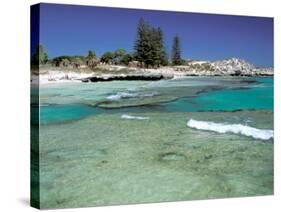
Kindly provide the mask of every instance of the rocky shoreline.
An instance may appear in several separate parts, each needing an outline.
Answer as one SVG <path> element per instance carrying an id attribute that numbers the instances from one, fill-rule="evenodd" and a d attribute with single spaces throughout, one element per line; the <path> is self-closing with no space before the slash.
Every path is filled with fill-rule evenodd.
<path id="1" fill-rule="evenodd" d="M 114 80 L 121 81 L 135 81 L 139 80 L 146 81 L 155 81 L 163 79 L 169 79 L 169 78 L 162 75 L 137 75 L 119 76 L 118 75 L 116 76 L 105 77 L 99 76 L 94 76 L 85 78 L 80 81 L 85 82 L 97 82 L 114 81 Z"/>
<path id="2" fill-rule="evenodd" d="M 99 65 L 94 70 L 78 69 L 59 69 L 52 67 L 40 67 L 38 72 L 32 72 L 32 76 L 31 81 L 34 83 L 46 84 L 55 83 L 80 82 L 101 82 L 119 80 L 148 80 L 152 81 L 176 78 L 187 76 L 243 76 L 248 77 L 273 76 L 274 74 L 273 68 L 258 68 L 253 65 L 248 63 L 245 61 L 240 59 L 232 58 L 233 59 L 212 62 L 204 61 L 190 61 L 186 64 L 181 66 L 168 66 L 155 69 L 150 68 L 146 69 L 138 67 L 134 67 L 111 65 Z"/>
<path id="3" fill-rule="evenodd" d="M 182 66 L 178 66 L 174 67 L 176 71 L 182 71 L 186 73 L 187 75 L 192 76 L 271 76 L 275 73 L 274 72 L 272 67 L 262 67 L 264 68 L 254 66 L 254 65 L 249 63 L 244 60 L 236 58 L 231 58 L 231 59 L 209 62 L 211 61 L 196 61 L 192 60 L 188 61 L 186 65 Z"/>

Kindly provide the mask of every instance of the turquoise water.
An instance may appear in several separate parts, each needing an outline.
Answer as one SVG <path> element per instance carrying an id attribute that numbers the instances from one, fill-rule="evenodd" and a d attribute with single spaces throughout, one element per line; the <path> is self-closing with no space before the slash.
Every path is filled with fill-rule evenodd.
<path id="1" fill-rule="evenodd" d="M 40 88 L 40 131 L 39 135 L 40 145 L 40 208 L 58 208 L 124 204 L 204 199 L 264 195 L 273 195 L 273 78 L 205 77 L 186 77 L 186 78 L 154 82 L 143 82 L 137 81 L 123 82 L 82 83 L 44 86 Z M 195 127 L 187 125 L 191 119 L 198 123 Z"/>
<path id="2" fill-rule="evenodd" d="M 165 105 L 169 111 L 195 112 L 198 111 L 223 111 L 246 110 L 257 110 L 262 109 L 269 110 L 273 110 L 273 78 L 256 78 L 256 81 L 260 84 L 255 84 L 245 88 L 233 88 L 235 89 L 227 88 L 218 91 L 206 92 L 199 95 L 195 97 L 189 98 L 183 98 Z"/>
<path id="3" fill-rule="evenodd" d="M 56 123 L 78 120 L 87 116 L 90 115 L 98 114 L 100 112 L 98 109 L 84 105 L 76 104 L 69 104 L 65 105 L 51 105 L 40 107 L 40 122 L 41 124 Z"/>
<path id="4" fill-rule="evenodd" d="M 147 83 L 135 84 L 127 84 L 127 87 L 118 86 L 110 87 L 108 82 L 104 86 L 106 92 L 102 92 L 102 84 L 100 83 L 94 88 L 95 84 L 85 84 L 81 87 L 65 87 L 49 89 L 49 93 L 44 95 L 44 88 L 41 97 L 47 105 L 40 106 L 40 118 L 41 124 L 56 123 L 74 120 L 78 120 L 93 115 L 104 113 L 121 113 L 134 112 L 136 113 L 161 111 L 164 112 L 185 112 L 208 111 L 224 111 L 247 110 L 255 110 L 264 109 L 273 111 L 273 78 L 269 77 L 263 78 L 254 78 L 256 83 L 243 83 L 237 85 L 237 81 L 221 80 L 210 86 L 219 86 L 217 89 L 208 91 L 208 86 L 204 85 L 204 81 L 208 85 L 209 79 L 204 78 L 196 84 L 191 84 L 193 79 L 180 79 L 177 85 L 175 81 L 155 85 Z M 142 88 L 141 92 L 151 93 L 155 92 L 159 95 L 144 97 L 138 96 L 131 98 L 126 98 L 109 102 L 113 104 L 122 102 L 122 107 L 104 108 L 100 108 L 94 104 L 105 100 L 108 96 L 113 95 L 119 92 L 126 92 L 129 88 L 133 88 L 134 92 L 138 92 L 138 88 Z M 127 107 L 126 103 L 129 101 L 136 103 L 133 107 Z M 192 87 L 198 88 L 195 93 L 190 91 Z M 146 98 L 148 101 L 146 105 L 142 104 Z M 62 101 L 61 104 L 53 104 L 51 103 Z M 246 79 L 241 79 L 242 83 Z M 167 92 L 172 89 L 172 93 Z M 171 98 L 172 94 L 176 98 Z M 202 93 L 199 89 L 204 90 Z M 163 102 L 158 99 L 162 98 Z M 78 94 L 74 95 L 75 91 Z M 61 95 L 54 95 L 59 93 Z"/>

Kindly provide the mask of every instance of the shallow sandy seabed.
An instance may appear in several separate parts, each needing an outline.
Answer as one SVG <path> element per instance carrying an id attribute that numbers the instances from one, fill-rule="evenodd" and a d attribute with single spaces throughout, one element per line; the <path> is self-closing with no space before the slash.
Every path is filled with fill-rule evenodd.
<path id="1" fill-rule="evenodd" d="M 273 194 L 273 140 L 263 141 L 244 136 L 232 134 L 220 134 L 213 132 L 195 130 L 186 126 L 187 121 L 191 119 L 220 122 L 243 123 L 250 119 L 253 127 L 264 129 L 273 129 L 273 114 L 269 111 L 238 111 L 234 112 L 157 113 L 134 113 L 128 114 L 133 116 L 150 117 L 144 120 L 122 119 L 122 113 L 93 115 L 83 119 L 62 124 L 56 124 L 42 125 L 40 133 L 40 176 L 41 208 L 58 208 L 139 203 L 232 197 L 243 196 L 268 195 Z"/>

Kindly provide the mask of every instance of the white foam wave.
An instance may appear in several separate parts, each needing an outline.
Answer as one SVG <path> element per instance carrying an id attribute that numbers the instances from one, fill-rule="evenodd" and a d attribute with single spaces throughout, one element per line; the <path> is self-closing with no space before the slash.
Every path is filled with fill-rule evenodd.
<path id="1" fill-rule="evenodd" d="M 131 98 L 136 97 L 136 94 L 133 93 L 119 92 L 117 94 L 111 95 L 107 97 L 107 99 L 112 100 L 118 100 L 122 98 Z"/>
<path id="2" fill-rule="evenodd" d="M 134 93 L 120 92 L 116 93 L 118 94 L 111 95 L 107 97 L 107 99 L 112 100 L 118 100 L 128 98 L 144 97 L 152 97 L 158 95 L 158 93 L 157 92 L 147 93 Z"/>
<path id="3" fill-rule="evenodd" d="M 147 120 L 150 118 L 148 117 L 135 116 L 124 114 L 120 117 L 123 119 L 132 119 L 143 120 Z"/>
<path id="4" fill-rule="evenodd" d="M 265 129 L 259 129 L 252 127 L 240 124 L 231 124 L 219 123 L 203 121 L 199 121 L 191 119 L 186 123 L 188 127 L 197 129 L 202 130 L 212 131 L 220 133 L 230 133 L 239 134 L 255 138 L 256 139 L 267 140 L 273 138 L 273 130 Z"/>

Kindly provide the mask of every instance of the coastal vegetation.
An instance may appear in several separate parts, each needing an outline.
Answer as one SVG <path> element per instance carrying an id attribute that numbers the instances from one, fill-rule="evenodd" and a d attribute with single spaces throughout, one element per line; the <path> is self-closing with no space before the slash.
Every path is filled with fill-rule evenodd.
<path id="1" fill-rule="evenodd" d="M 159 27 L 155 27 L 151 26 L 148 22 L 146 22 L 142 19 L 140 19 L 137 29 L 137 38 L 135 42 L 134 47 L 136 53 L 135 55 L 135 59 L 140 62 L 141 66 L 146 68 L 151 67 L 158 67 L 166 65 L 168 65 L 168 59 L 164 43 L 163 34 L 162 29 Z"/>
<path id="2" fill-rule="evenodd" d="M 93 70 L 98 64 L 117 65 L 121 65 L 134 67 L 147 68 L 158 68 L 162 66 L 175 65 L 180 65 L 184 63 L 184 60 L 181 59 L 180 40 L 178 36 L 175 36 L 174 41 L 173 48 L 171 53 L 172 57 L 169 59 L 166 46 L 164 42 L 164 35 L 163 30 L 159 27 L 153 26 L 142 18 L 139 21 L 136 31 L 136 39 L 133 45 L 134 52 L 127 52 L 124 48 L 119 48 L 114 51 L 107 51 L 103 53 L 99 58 L 93 50 L 89 50 L 87 56 L 79 55 L 71 56 L 67 55 L 63 55 L 55 57 L 51 59 L 48 58 L 48 55 L 43 44 L 39 44 L 35 52 L 32 56 L 31 63 L 33 65 L 44 65 L 49 64 L 55 67 L 62 67 L 83 68 L 87 67 Z"/>
<path id="3" fill-rule="evenodd" d="M 48 78 L 55 78 L 72 78 L 69 72 L 91 74 L 96 76 L 105 75 L 116 75 L 117 79 L 122 75 L 134 75 L 138 77 L 144 72 L 154 78 L 156 73 L 158 79 L 168 79 L 177 76 L 222 76 L 226 75 L 235 76 L 273 76 L 273 68 L 258 68 L 244 60 L 237 58 L 233 58 L 217 61 L 208 61 L 189 59 L 184 59 L 182 55 L 182 41 L 177 33 L 172 39 L 170 54 L 165 42 L 169 39 L 164 37 L 164 33 L 161 27 L 152 25 L 141 17 L 136 27 L 136 38 L 132 46 L 133 51 L 129 52 L 122 48 L 118 48 L 112 51 L 106 51 L 98 56 L 94 50 L 90 50 L 84 55 L 62 55 L 49 59 L 46 49 L 43 44 L 39 44 L 36 49 L 31 58 L 31 66 L 33 73 L 37 74 L 40 66 L 40 73 L 50 73 L 49 70 L 66 72 L 67 76 L 61 77 L 59 73 L 54 73 L 58 77 L 52 76 Z M 75 73 L 75 78 L 84 78 L 85 76 L 77 77 Z M 88 81 L 88 78 L 93 76 L 89 76 L 83 81 Z"/>
<path id="4" fill-rule="evenodd" d="M 121 49 L 118 49 L 113 52 L 108 51 L 103 54 L 100 59 L 100 62 L 103 63 L 113 65 L 127 65 L 132 61 L 134 60 L 134 56 L 131 54 L 126 52 L 126 50 L 119 48 Z"/>
<path id="5" fill-rule="evenodd" d="M 178 36 L 179 35 L 176 35 L 173 40 L 172 53 L 172 58 L 171 56 L 172 64 L 175 65 L 180 65 L 184 64 L 185 61 L 181 58 L 181 53 L 180 40 Z"/>

